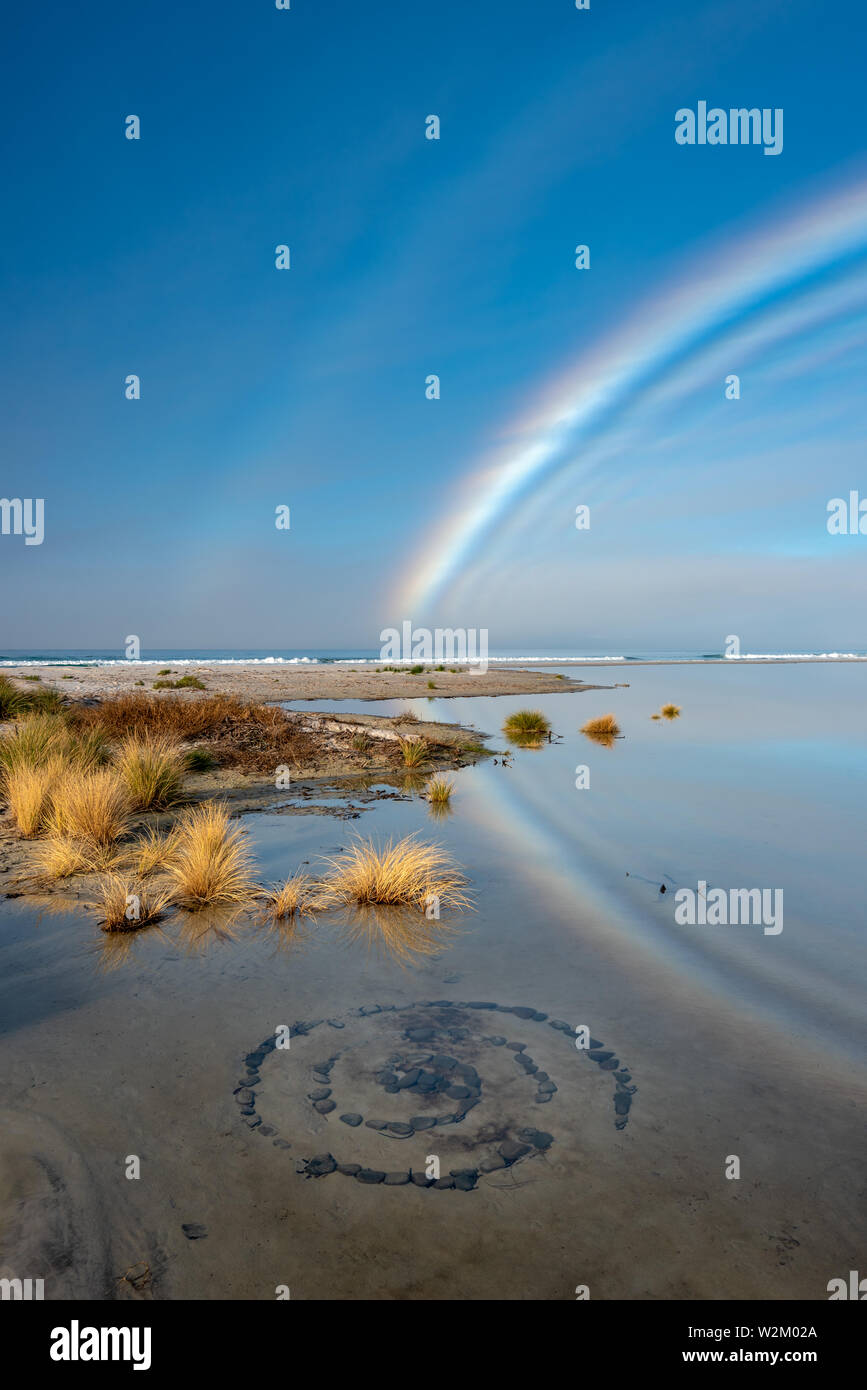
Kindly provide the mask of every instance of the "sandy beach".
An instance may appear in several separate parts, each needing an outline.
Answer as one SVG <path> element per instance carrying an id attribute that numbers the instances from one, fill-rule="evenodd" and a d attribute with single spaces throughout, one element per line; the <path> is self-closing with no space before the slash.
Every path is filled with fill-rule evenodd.
<path id="1" fill-rule="evenodd" d="M 233 694 L 242 698 L 271 702 L 289 700 L 370 700 L 420 697 L 445 698 L 462 696 L 531 695 L 593 688 L 589 683 L 522 666 L 490 668 L 484 673 L 464 669 L 440 671 L 426 668 L 424 673 L 413 675 L 407 671 L 377 670 L 371 666 L 303 665 L 277 665 L 241 662 L 221 664 L 181 664 L 170 668 L 172 681 L 194 674 L 212 694 Z M 85 666 L 29 665 L 3 667 L 3 674 L 17 682 L 39 677 L 40 682 L 72 697 L 104 697 L 140 689 L 151 690 L 166 662 Z M 195 693 L 181 692 L 190 698 Z"/>

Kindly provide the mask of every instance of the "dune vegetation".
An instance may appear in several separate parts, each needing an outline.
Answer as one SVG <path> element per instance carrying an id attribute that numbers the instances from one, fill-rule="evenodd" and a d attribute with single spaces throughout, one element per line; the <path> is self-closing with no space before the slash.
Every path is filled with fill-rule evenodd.
<path id="1" fill-rule="evenodd" d="M 448 803 L 454 790 L 454 781 L 443 776 L 438 775 L 431 778 L 426 785 L 427 797 L 430 802 L 442 804 Z"/>
<path id="2" fill-rule="evenodd" d="M 117 874 L 107 874 L 100 884 L 101 897 L 100 924 L 104 931 L 119 932 L 133 931 L 160 920 L 171 901 L 171 895 L 165 890 L 156 890 Z"/>
<path id="3" fill-rule="evenodd" d="M 213 904 L 242 905 L 253 897 L 256 890 L 251 871 L 251 858 L 244 830 L 239 825 L 231 826 L 228 810 L 217 802 L 205 802 L 184 812 L 176 825 L 174 851 L 164 866 L 177 901 L 188 907 L 195 908 Z"/>
<path id="4" fill-rule="evenodd" d="M 283 921 L 302 915 L 312 916 L 317 908 L 328 905 L 327 893 L 311 875 L 298 871 L 279 885 L 273 885 L 265 895 L 265 916 L 274 921 Z"/>
<path id="5" fill-rule="evenodd" d="M 429 745 L 426 739 L 420 737 L 399 739 L 404 765 L 411 768 L 423 766 L 429 759 Z"/>
<path id="6" fill-rule="evenodd" d="M 509 741 L 523 747 L 539 747 L 549 737 L 551 730 L 550 720 L 539 710 L 519 710 L 509 715 L 503 723 L 503 732 Z"/>
<path id="7" fill-rule="evenodd" d="M 221 906 L 241 912 L 264 904 L 265 917 L 277 922 L 340 906 L 379 905 L 425 914 L 431 906 L 460 910 L 468 906 L 466 880 L 445 850 L 410 837 L 381 846 L 359 839 L 346 854 L 325 862 L 319 879 L 300 870 L 270 889 L 257 883 L 247 833 L 225 804 L 212 799 L 193 800 L 184 785 L 189 773 L 234 760 L 248 770 L 293 763 L 300 744 L 315 737 L 278 707 L 249 704 L 227 696 L 160 697 L 136 692 L 91 704 L 59 702 L 56 708 L 44 707 L 0 676 L 0 802 L 7 827 L 28 843 L 30 882 L 43 888 L 80 876 L 89 880 L 104 931 L 130 932 L 163 918 L 170 910 Z M 422 736 L 378 742 L 403 764 L 402 775 L 424 787 L 432 808 L 446 812 L 454 783 L 442 776 L 430 776 L 431 752 L 441 746 Z M 375 743 L 364 730 L 345 737 L 358 753 Z"/>
<path id="8" fill-rule="evenodd" d="M 607 714 L 587 721 L 581 728 L 581 732 L 592 739 L 600 740 L 613 739 L 619 736 L 621 732 L 620 727 L 614 714 Z"/>
<path id="9" fill-rule="evenodd" d="M 470 902 L 463 889 L 467 881 L 446 850 L 439 846 L 419 842 L 415 835 L 409 835 L 396 842 L 390 839 L 380 846 L 371 841 L 355 840 L 343 856 L 327 860 L 330 870 L 323 887 L 330 897 L 342 904 L 413 905 L 423 910 L 435 903 L 436 908 L 466 909 Z"/>
<path id="10" fill-rule="evenodd" d="M 181 797 L 186 757 L 179 741 L 169 734 L 151 732 L 146 734 L 130 734 L 121 742 L 116 759 L 117 769 L 129 792 L 134 806 L 138 810 L 163 809 L 176 803 Z"/>

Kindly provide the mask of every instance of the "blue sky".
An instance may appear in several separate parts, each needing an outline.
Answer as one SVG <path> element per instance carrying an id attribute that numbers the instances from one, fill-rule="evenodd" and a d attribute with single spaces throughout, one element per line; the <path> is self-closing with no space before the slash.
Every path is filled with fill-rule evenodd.
<path id="1" fill-rule="evenodd" d="M 418 581 L 419 556 L 437 556 L 478 476 L 522 430 L 553 382 L 599 360 L 606 339 L 622 330 L 652 370 L 654 306 L 683 281 L 688 305 L 727 254 L 747 257 L 761 229 L 804 217 L 865 182 L 864 10 L 854 3 L 593 0 L 585 13 L 562 1 L 363 5 L 296 0 L 288 13 L 265 1 L 21 8 L 7 19 L 12 70 L 2 95 L 5 187 L 2 352 L 3 497 L 45 497 L 46 537 L 39 548 L 0 535 L 1 647 L 117 647 L 134 631 L 146 647 L 377 646 L 380 629 L 405 620 L 488 627 L 492 648 L 715 648 L 732 632 L 752 651 L 865 648 L 863 537 L 828 537 L 825 502 L 867 483 L 864 459 L 867 334 L 864 245 L 811 267 L 703 338 L 699 321 L 677 363 L 626 391 L 591 434 L 571 439 L 470 537 L 437 587 Z M 706 99 L 712 105 L 784 108 L 784 149 L 681 147 L 674 142 L 674 111 Z M 591 505 L 591 531 L 578 536 L 571 522 L 577 502 Z M 742 399 L 724 400 L 725 373 L 741 370 Z M 591 270 L 574 269 L 575 244 L 591 245 Z M 123 399 L 127 374 L 141 376 L 142 400 Z M 274 506 L 291 506 L 291 531 L 275 530 Z M 274 247 L 290 244 L 292 269 L 275 270 Z M 142 118 L 141 141 L 123 138 L 128 113 Z M 424 398 L 427 374 L 441 376 L 441 400 Z M 429 113 L 441 118 L 441 140 L 423 138 Z M 645 328 L 630 339 L 628 324 L 646 302 Z"/>

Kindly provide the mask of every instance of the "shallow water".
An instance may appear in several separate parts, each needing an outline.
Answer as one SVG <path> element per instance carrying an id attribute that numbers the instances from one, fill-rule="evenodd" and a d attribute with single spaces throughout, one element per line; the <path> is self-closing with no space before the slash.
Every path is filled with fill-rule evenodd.
<path id="1" fill-rule="evenodd" d="M 115 946 L 83 914 L 43 915 L 7 902 L 0 918 L 0 1091 L 6 1139 L 0 1177 L 0 1266 L 23 1277 L 47 1277 L 46 1297 L 270 1297 L 285 1282 L 295 1297 L 568 1298 L 585 1282 L 594 1297 L 827 1297 L 827 1281 L 856 1266 L 862 1243 L 865 941 L 856 880 L 866 742 L 861 668 L 688 667 L 630 669 L 630 688 L 540 697 L 557 740 L 458 772 L 451 815 L 434 821 L 423 799 L 375 801 L 352 823 L 315 816 L 249 816 L 262 878 L 276 878 L 349 844 L 350 835 L 423 833 L 450 847 L 469 873 L 477 910 L 431 928 L 423 955 L 408 950 L 406 934 L 357 917 L 322 916 L 293 932 L 174 923 Z M 431 1045 L 479 1075 L 481 1101 L 458 1123 L 394 1137 L 339 1122 L 343 1110 L 397 1123 L 428 1113 L 426 1099 L 385 1092 L 376 1079 L 390 1057 L 418 1050 L 417 1028 L 433 1030 Z M 296 1174 L 296 1163 L 322 1153 L 389 1172 L 418 1171 L 436 1154 L 443 1172 L 478 1167 L 521 1130 L 534 1127 L 552 1139 L 464 1191 L 364 1185 L 337 1172 L 316 1179 Z M 783 888 L 785 928 L 681 926 L 674 921 L 674 892 L 703 880 L 712 886 Z M 429 701 L 357 704 L 357 710 L 472 722 L 503 749 L 500 725 L 526 698 Z M 550 1020 L 586 1025 L 630 1074 L 628 1114 L 617 1115 L 613 1073 L 588 1060 Z M 317 1026 L 263 1057 L 250 1131 L 233 1096 L 261 1042 L 300 1020 Z M 604 749 L 577 732 L 589 716 L 614 711 L 625 736 Z M 520 1042 L 558 1089 L 546 1102 L 502 1042 Z M 334 1113 L 313 1110 L 314 1065 L 333 1056 Z M 545 1020 L 458 1006 L 469 1001 L 540 1010 Z M 140 1293 L 116 1277 L 143 1259 L 152 1275 Z M 680 720 L 654 723 L 649 716 L 669 699 L 683 707 Z M 142 1177 L 124 1178 L 129 1154 L 142 1157 Z M 589 767 L 590 788 L 575 788 L 577 766 Z M 724 1176 L 731 1155 L 741 1159 L 740 1179 Z"/>

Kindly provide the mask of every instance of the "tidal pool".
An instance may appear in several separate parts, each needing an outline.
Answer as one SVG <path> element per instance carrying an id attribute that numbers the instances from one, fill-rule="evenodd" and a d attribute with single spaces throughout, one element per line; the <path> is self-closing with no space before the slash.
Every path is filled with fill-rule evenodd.
<path id="1" fill-rule="evenodd" d="M 83 913 L 41 914 L 13 900 L 0 905 L 0 1107 L 0 1274 L 44 1278 L 46 1298 L 267 1298 L 288 1284 L 292 1298 L 571 1299 L 580 1284 L 595 1298 L 827 1298 L 827 1281 L 857 1267 L 863 1252 L 864 928 L 857 883 L 867 740 L 862 667 L 630 667 L 629 687 L 540 697 L 555 739 L 501 759 L 503 718 L 527 698 L 411 701 L 414 713 L 472 724 L 491 735 L 493 757 L 456 773 L 450 814 L 436 819 L 419 795 L 366 803 L 357 820 L 263 814 L 247 817 L 262 879 L 275 879 L 345 848 L 354 833 L 386 838 L 416 831 L 449 847 L 468 873 L 476 910 L 422 926 L 386 915 L 331 913 L 283 930 L 204 917 L 180 919 L 114 943 Z M 674 919 L 677 888 L 782 888 L 785 928 L 682 926 Z M 578 732 L 590 716 L 614 712 L 624 736 L 602 747 Z M 407 702 L 361 703 L 340 709 L 394 713 Z M 579 1052 L 570 1029 L 584 1025 L 596 1047 Z M 683 711 L 673 722 L 650 719 L 669 700 Z M 443 1185 L 423 1179 L 436 1158 Z"/>

